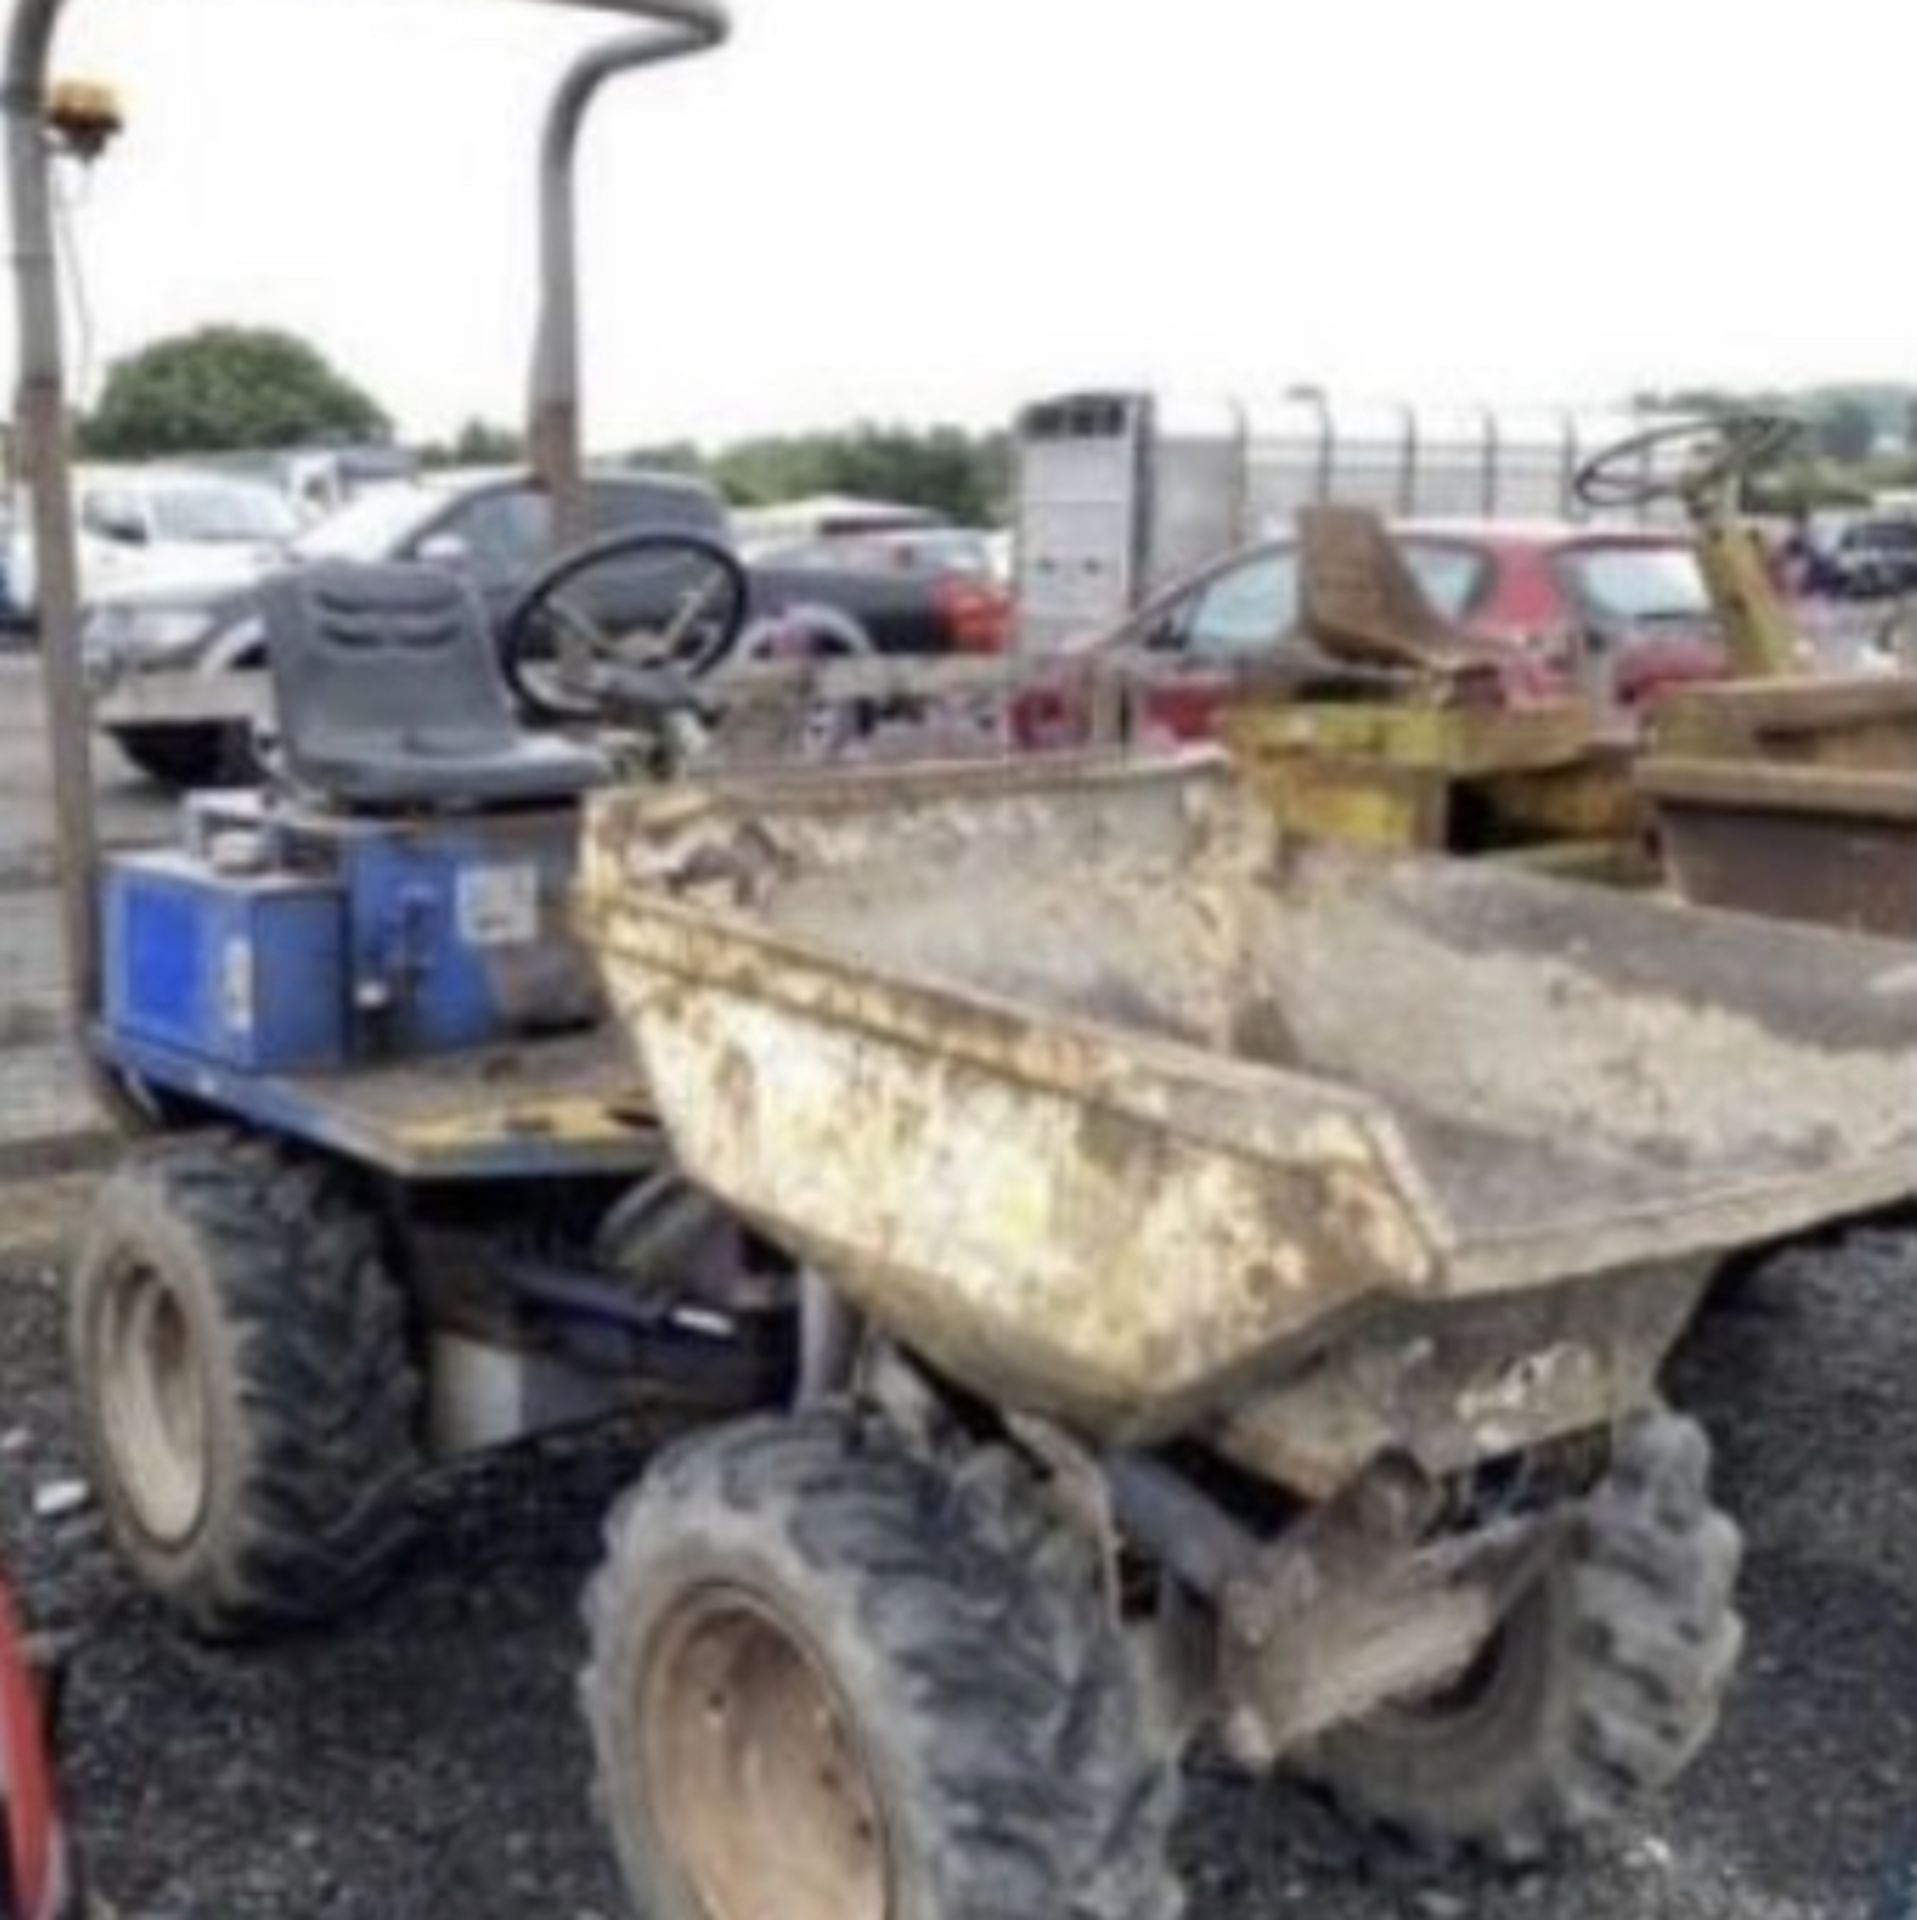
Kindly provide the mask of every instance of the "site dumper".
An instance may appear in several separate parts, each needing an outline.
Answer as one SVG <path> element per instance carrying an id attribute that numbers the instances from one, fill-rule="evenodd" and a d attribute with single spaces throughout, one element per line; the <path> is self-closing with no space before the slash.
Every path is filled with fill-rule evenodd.
<path id="1" fill-rule="evenodd" d="M 1298 513 L 1299 607 L 1295 638 L 1307 642 L 1330 670 L 1249 682 L 1228 707 L 1222 728 L 1243 778 L 1261 793 L 1286 829 L 1307 838 L 1384 849 L 1499 859 L 1542 871 L 1624 885 L 1656 879 L 1647 808 L 1632 786 L 1632 742 L 1600 726 L 1600 703 L 1585 697 L 1515 698 L 1510 675 L 1537 671 L 1436 609 L 1379 514 L 1364 508 L 1318 505 Z"/>
<path id="2" fill-rule="evenodd" d="M 1808 648 L 1771 578 L 1764 545 L 1736 511 L 1741 490 L 1794 442 L 1794 422 L 1762 415 L 1664 424 L 1601 453 L 1576 476 L 1579 500 L 1596 513 L 1679 509 L 1689 522 L 1732 680 L 1664 689 L 1641 715 L 1625 713 L 1615 700 L 1620 636 L 1593 633 L 1580 644 L 1579 676 L 1590 699 L 1501 698 L 1485 648 L 1433 609 L 1377 515 L 1339 506 L 1300 514 L 1301 628 L 1325 655 L 1372 669 L 1372 682 L 1314 691 L 1256 689 L 1236 703 L 1225 728 L 1243 771 L 1292 830 L 1317 839 L 1495 858 L 1568 875 L 1648 886 L 1663 877 L 1685 901 L 1910 939 L 1917 936 L 1917 678 L 1907 673 L 1806 671 Z"/>
<path id="3" fill-rule="evenodd" d="M 821 779 L 590 806 L 614 754 L 523 723 L 477 600 L 431 569 L 313 567 L 276 580 L 266 611 L 279 737 L 261 790 L 196 797 L 173 847 L 101 856 L 90 782 L 48 167 L 101 123 L 54 113 L 46 75 L 61 0 L 15 0 L 4 88 L 21 328 L 23 466 L 31 485 L 75 1031 L 115 1115 L 148 1133 L 99 1192 L 69 1282 L 75 1410 L 106 1532 L 131 1573 L 195 1632 L 227 1639 L 320 1622 L 360 1601 L 392 1566 L 427 1461 L 610 1415 L 682 1433 L 613 1521 L 585 1688 L 608 1819 L 649 1920 L 1172 1920 L 1180 1900 L 1165 1848 L 1183 1742 L 1209 1720 L 1247 1764 L 1308 1766 L 1361 1808 L 1430 1837 L 1520 1855 L 1670 1779 L 1707 1736 L 1737 1653 L 1735 1529 L 1710 1507 L 1703 1437 L 1657 1402 L 1657 1365 L 1723 1254 L 1896 1198 L 1912 1167 L 1913 978 L 1904 951 L 1785 929 L 1767 937 L 1523 879 L 1298 851 L 1212 767 Z M 732 653 L 746 606 L 737 562 L 691 537 L 625 537 L 556 558 L 508 620 L 507 659 L 672 717 L 668 689 Z M 547 120 L 544 308 L 532 434 L 562 544 L 577 534 L 581 491 L 570 165 L 587 107 L 609 76 L 718 44 L 726 16 L 703 0 L 580 0 L 634 27 L 570 67 Z M 676 582 L 649 661 L 606 658 L 586 574 L 645 562 Z"/>
<path id="4" fill-rule="evenodd" d="M 1763 547 L 1734 511 L 1740 484 L 1795 435 L 1789 423 L 1758 418 L 1655 431 L 1593 463 L 1579 481 L 1583 497 L 1594 506 L 1636 508 L 1676 501 L 1693 524 L 1699 555 L 1738 678 L 1732 683 L 1682 689 L 1654 710 L 1635 782 L 1652 808 L 1670 882 L 1686 901 L 1909 940 L 1917 938 L 1917 675 L 1879 670 L 1808 673 L 1808 653 L 1771 578 Z M 1673 449 L 1680 456 L 1676 473 L 1660 470 Z"/>
<path id="5" fill-rule="evenodd" d="M 986 1911 L 899 1892 L 981 1884 L 941 1878 L 965 1835 L 988 1830 L 1053 1896 L 1003 1912 L 1170 1913 L 1159 1856 L 1179 1743 L 1208 1723 L 1248 1767 L 1297 1766 L 1392 1827 L 1517 1858 L 1671 1780 L 1707 1740 L 1738 1656 L 1737 1529 L 1711 1505 L 1704 1435 L 1660 1402 L 1659 1370 L 1719 1262 L 1738 1248 L 1882 1203 L 1909 1188 L 1917 1145 L 1917 973 L 1902 948 L 1781 926 L 1760 943 L 1738 922 L 1480 864 L 1390 859 L 1282 842 L 1263 807 L 1204 764 L 865 773 L 600 799 L 589 825 L 582 915 L 682 1165 L 843 1305 L 790 1415 L 708 1433 L 667 1458 L 615 1522 L 587 1694 L 624 1856 L 642 1884 L 663 1830 L 716 1911 L 757 1912 L 750 1822 L 701 1819 L 808 1700 L 830 1721 L 846 1803 L 831 1899 L 790 1913 Z"/>

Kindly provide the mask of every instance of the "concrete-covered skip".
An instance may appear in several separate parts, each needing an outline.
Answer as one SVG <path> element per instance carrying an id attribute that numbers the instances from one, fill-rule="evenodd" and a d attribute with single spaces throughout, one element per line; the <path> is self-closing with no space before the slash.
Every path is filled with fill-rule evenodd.
<path id="1" fill-rule="evenodd" d="M 1526 1439 L 1603 1420 L 1608 1390 L 1641 1400 L 1713 1257 L 1899 1197 L 1917 1163 L 1917 976 L 1898 947 L 1780 928 L 1757 943 L 1736 923 L 1494 869 L 1286 846 L 1261 808 L 1204 761 L 1148 770 L 1107 765 L 858 775 L 603 801 L 587 835 L 584 915 L 677 1151 L 693 1177 L 835 1279 L 874 1320 L 990 1398 L 1053 1415 L 1107 1440 L 1156 1440 L 1245 1404 L 1389 1303 L 1448 1304 L 1584 1281 L 1638 1281 L 1584 1296 L 1658 1335 L 1630 1383 L 1575 1351 L 1515 1373 L 1539 1330 L 1520 1322 L 1455 1381 L 1454 1405 Z M 1646 1314 L 1634 1297 L 1647 1274 L 1668 1274 L 1675 1312 Z"/>

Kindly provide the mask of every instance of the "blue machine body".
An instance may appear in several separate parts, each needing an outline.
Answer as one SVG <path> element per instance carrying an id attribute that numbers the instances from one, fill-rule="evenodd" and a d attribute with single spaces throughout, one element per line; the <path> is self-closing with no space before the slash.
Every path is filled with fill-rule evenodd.
<path id="1" fill-rule="evenodd" d="M 219 876 L 202 861 L 171 851 L 117 858 L 108 874 L 104 917 L 106 954 L 105 1011 L 109 1031 L 243 1071 L 291 1071 L 339 1064 L 349 1049 L 346 899 L 336 884 L 284 874 Z"/>
<path id="2" fill-rule="evenodd" d="M 579 821 L 577 809 L 398 819 L 338 815 L 249 794 L 200 796 L 189 803 L 180 847 L 121 855 L 107 863 L 103 904 L 108 964 L 99 1047 L 105 1058 L 147 1078 L 203 1094 L 216 1078 L 225 1100 L 248 1079 L 327 1074 L 450 1057 L 472 1050 L 582 1031 L 600 1015 L 596 976 L 569 923 Z M 283 1125 L 285 1085 L 270 1100 Z"/>

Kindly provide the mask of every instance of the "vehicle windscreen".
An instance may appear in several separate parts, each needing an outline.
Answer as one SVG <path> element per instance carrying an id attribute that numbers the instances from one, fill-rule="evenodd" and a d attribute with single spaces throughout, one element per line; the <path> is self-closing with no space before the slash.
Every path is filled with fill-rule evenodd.
<path id="1" fill-rule="evenodd" d="M 690 533 L 724 541 L 730 540 L 726 511 L 718 497 L 704 488 L 662 485 L 643 481 L 595 480 L 588 489 L 595 535 L 644 529 L 661 532 Z"/>
<path id="2" fill-rule="evenodd" d="M 1862 523 L 1849 531 L 1845 537 L 1846 546 L 1870 551 L 1906 554 L 1917 552 L 1917 522 L 1891 520 Z"/>
<path id="3" fill-rule="evenodd" d="M 1561 555 L 1559 563 L 1571 601 L 1587 615 L 1610 624 L 1668 622 L 1710 623 L 1714 610 L 1695 554 L 1687 546 L 1622 545 L 1575 548 Z"/>
<path id="4" fill-rule="evenodd" d="M 295 549 L 303 558 L 379 561 L 390 557 L 423 524 L 446 505 L 444 499 L 427 488 L 403 484 L 391 484 L 370 490 L 304 532 L 295 543 Z"/>
<path id="5" fill-rule="evenodd" d="M 291 506 L 281 496 L 262 488 L 210 485 L 205 487 L 165 488 L 152 496 L 152 516 L 160 540 L 190 543 L 273 543 L 290 541 L 298 529 Z"/>
<path id="6" fill-rule="evenodd" d="M 816 540 L 768 548 L 754 555 L 761 564 L 788 570 L 891 573 L 926 579 L 954 573 L 969 578 L 990 578 L 993 573 L 991 550 L 985 536 L 964 532 L 931 531 L 923 534 L 830 536 Z"/>
<path id="7" fill-rule="evenodd" d="M 1202 659 L 1227 660 L 1261 655 L 1278 645 L 1300 619 L 1300 586 L 1296 548 L 1284 547 L 1258 554 L 1219 575 L 1199 596 L 1190 610 L 1184 643 L 1192 654 Z M 1478 596 L 1487 566 L 1483 555 L 1472 547 L 1450 543 L 1406 541 L 1400 547 L 1407 565 L 1433 607 L 1450 619 L 1463 618 Z"/>
<path id="8" fill-rule="evenodd" d="M 1400 542 L 1403 556 L 1424 595 L 1438 612 L 1455 622 L 1465 620 L 1479 601 L 1485 586 L 1490 564 L 1482 550 L 1467 545 L 1407 540 Z"/>

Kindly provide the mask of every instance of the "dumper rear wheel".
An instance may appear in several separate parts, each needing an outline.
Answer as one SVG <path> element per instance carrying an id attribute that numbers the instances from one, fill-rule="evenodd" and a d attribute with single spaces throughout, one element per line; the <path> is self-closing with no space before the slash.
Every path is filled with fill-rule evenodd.
<path id="1" fill-rule="evenodd" d="M 403 1300 L 382 1259 L 380 1227 L 337 1173 L 323 1163 L 235 1136 L 166 1144 L 129 1164 L 103 1188 L 72 1280 L 68 1349 L 86 1446 L 112 1538 L 139 1580 L 203 1635 L 223 1639 L 327 1619 L 377 1584 L 408 1529 L 417 1383 L 408 1355 Z"/>
<path id="2" fill-rule="evenodd" d="M 597 1753 L 601 1799 L 630 1887 L 650 1920 L 1173 1920 L 1183 1906 L 1166 1854 L 1178 1777 L 1167 1743 L 1152 1740 L 1134 1671 L 1080 1543 L 1041 1506 L 1013 1455 L 992 1453 L 954 1477 L 912 1458 L 881 1431 L 832 1414 L 753 1421 L 692 1442 L 665 1458 L 610 1523 L 608 1560 L 589 1597 L 592 1660 L 581 1690 Z"/>
<path id="3" fill-rule="evenodd" d="M 1711 1738 L 1744 1637 L 1733 1596 L 1742 1551 L 1738 1529 L 1709 1503 L 1709 1443 L 1694 1422 L 1658 1414 L 1637 1422 L 1620 1440 L 1612 1466 L 1554 1565 L 1514 1608 L 1491 1645 L 1460 1681 L 1433 1699 L 1397 1707 L 1326 1740 L 1311 1768 L 1350 1812 L 1432 1852 L 1476 1851 L 1517 1864 L 1538 1858 L 1559 1838 L 1615 1820 L 1672 1783 Z"/>

